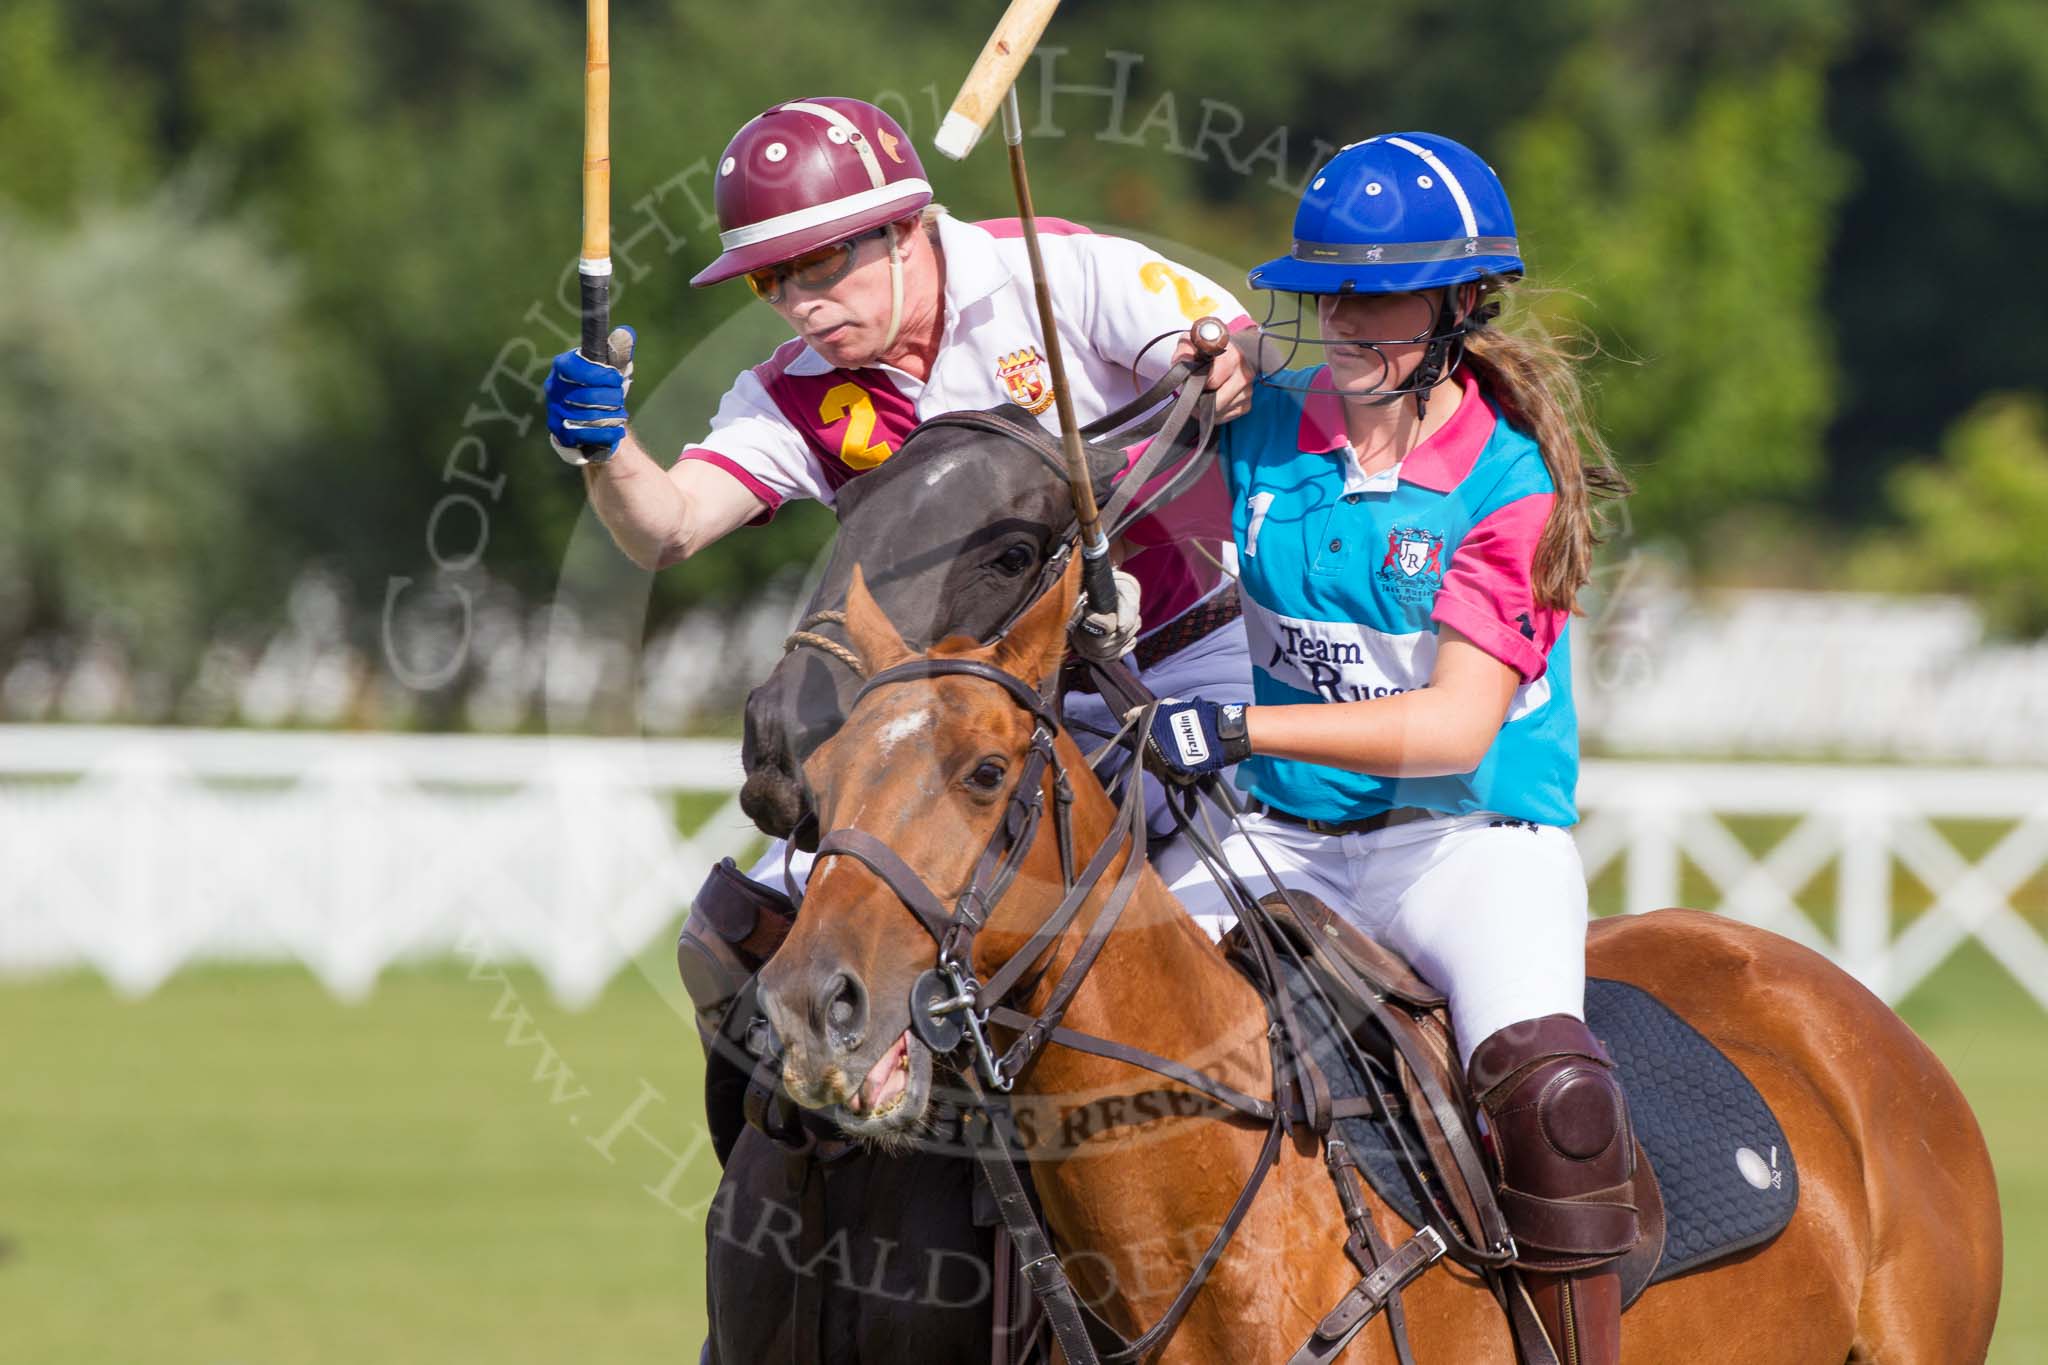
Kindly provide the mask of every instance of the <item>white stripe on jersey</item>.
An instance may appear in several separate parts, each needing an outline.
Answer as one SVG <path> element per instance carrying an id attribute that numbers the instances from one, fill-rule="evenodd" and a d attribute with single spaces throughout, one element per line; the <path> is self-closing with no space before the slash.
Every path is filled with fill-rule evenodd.
<path id="1" fill-rule="evenodd" d="M 1250 655 L 1254 668 L 1287 688 L 1333 701 L 1370 700 L 1426 687 L 1435 667 L 1439 641 L 1433 629 L 1399 634 L 1379 631 L 1356 623 L 1323 621 L 1289 616 L 1266 609 L 1245 592 L 1243 603 Z M 1518 720 L 1542 707 L 1551 697 L 1548 672 L 1534 682 L 1518 687 L 1505 720 Z"/>

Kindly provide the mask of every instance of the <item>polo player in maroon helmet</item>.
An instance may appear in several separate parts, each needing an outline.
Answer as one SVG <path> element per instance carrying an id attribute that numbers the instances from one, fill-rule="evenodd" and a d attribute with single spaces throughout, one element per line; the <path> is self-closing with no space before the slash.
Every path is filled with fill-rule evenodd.
<path id="1" fill-rule="evenodd" d="M 861 100 L 824 96 L 776 104 L 741 127 L 714 170 L 721 253 L 691 283 L 704 287 L 740 277 L 795 333 L 769 357 L 736 377 L 702 439 L 657 462 L 628 429 L 625 403 L 634 340 L 630 327 L 613 334 L 615 367 L 594 364 L 573 350 L 556 357 L 547 387 L 550 436 L 558 453 L 582 468 L 593 506 L 622 550 L 646 570 L 663 569 L 684 560 L 744 524 L 765 521 L 790 498 L 815 498 L 830 505 L 844 484 L 881 464 L 923 418 L 946 412 L 1016 403 L 1053 428 L 1051 373 L 1045 362 L 1031 276 L 1016 219 L 962 223 L 933 203 L 933 189 L 908 133 L 886 112 Z M 1207 315 L 1249 328 L 1251 319 L 1218 283 L 1131 240 L 1091 232 L 1071 222 L 1040 217 L 1039 234 L 1076 417 L 1085 423 L 1130 400 L 1190 345 L 1184 334 L 1195 319 Z M 1124 567 L 1137 582 L 1138 665 L 1156 693 L 1202 696 L 1210 686 L 1235 695 L 1249 675 L 1234 592 L 1201 556 L 1183 553 L 1169 516 L 1141 521 L 1128 533 Z M 1223 418 L 1249 406 L 1249 374 L 1236 348 L 1226 348 L 1207 379 Z M 1146 648 L 1145 639 L 1178 642 L 1172 654 Z M 1095 697 L 1076 698 L 1077 714 L 1086 720 Z M 1160 340 L 1181 333 L 1180 353 Z"/>
<path id="2" fill-rule="evenodd" d="M 691 281 L 698 288 L 745 274 L 757 295 L 772 303 L 780 280 L 807 266 L 811 278 L 821 278 L 839 264 L 846 244 L 878 236 L 886 242 L 890 269 L 890 316 L 876 354 L 887 355 L 897 337 L 903 305 L 902 242 L 898 230 L 933 200 L 933 192 L 912 143 L 890 116 L 874 106 L 845 98 L 825 97 L 775 107 L 752 120 L 734 136 L 719 164 L 714 193 L 723 253 Z"/>
<path id="3" fill-rule="evenodd" d="M 882 109 L 854 99 L 821 96 L 774 105 L 739 129 L 715 167 L 715 200 L 722 253 L 691 281 L 698 287 L 742 277 L 755 297 L 780 315 L 795 335 L 768 358 L 737 376 L 701 440 L 660 462 L 640 445 L 626 423 L 625 396 L 631 374 L 632 329 L 613 336 L 615 366 L 599 366 L 572 350 L 556 358 L 547 385 L 549 433 L 564 460 L 582 466 L 592 504 L 622 550 L 649 571 L 685 560 L 744 524 L 766 521 L 786 500 L 810 497 L 831 504 L 840 488 L 889 458 L 922 419 L 1015 402 L 1052 428 L 1054 397 L 1025 249 L 1017 220 L 962 223 L 933 204 L 933 191 L 908 133 Z M 1193 321 L 1214 314 L 1236 328 L 1252 323 L 1222 286 L 1134 241 L 1100 234 L 1057 218 L 1037 221 L 1076 418 L 1084 424 L 1137 396 L 1189 348 L 1184 335 Z M 1201 556 L 1184 552 L 1173 507 L 1130 527 L 1123 568 L 1135 580 L 1135 610 L 1123 613 L 1141 676 L 1161 696 L 1241 695 L 1250 673 L 1238 603 L 1230 584 Z M 1234 347 L 1210 372 L 1221 417 L 1249 406 L 1249 372 Z M 1069 716 L 1113 731 L 1119 722 L 1094 695 L 1067 698 Z M 782 850 L 778 843 L 761 864 L 780 885 Z M 1220 484 L 1187 494 L 1221 499 Z M 1179 353 L 1162 338 L 1182 334 Z"/>

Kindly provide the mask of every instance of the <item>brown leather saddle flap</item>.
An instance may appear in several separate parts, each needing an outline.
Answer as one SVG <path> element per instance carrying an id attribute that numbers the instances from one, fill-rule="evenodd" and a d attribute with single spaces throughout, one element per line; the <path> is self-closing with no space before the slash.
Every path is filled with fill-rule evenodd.
<path id="1" fill-rule="evenodd" d="M 1261 903 L 1277 916 L 1293 920 L 1306 934 L 1317 937 L 1378 993 L 1415 1011 L 1438 1011 L 1446 1008 L 1446 998 L 1422 979 L 1403 958 L 1375 941 L 1312 894 L 1299 891 L 1266 895 Z"/>
<path id="2" fill-rule="evenodd" d="M 1487 1172 L 1497 1179 L 1489 1148 L 1480 1139 L 1475 1113 L 1456 1054 L 1445 996 L 1427 983 L 1400 955 L 1376 942 L 1313 895 L 1292 891 L 1267 895 L 1261 903 L 1301 939 L 1317 938 L 1391 1008 L 1377 1012 L 1383 1028 L 1402 1030 L 1406 1047 L 1368 1035 L 1357 1040 L 1392 1066 L 1399 1077 L 1405 1103 L 1422 1136 L 1441 1188 L 1470 1236 L 1476 1240 L 1481 1226 L 1479 1204 L 1495 1205 L 1494 1190 L 1473 1191 L 1467 1184 L 1451 1151 L 1452 1141 L 1468 1142 L 1486 1153 Z M 1642 1236 L 1619 1264 L 1624 1304 L 1632 1303 L 1648 1283 L 1662 1255 L 1666 1232 L 1665 1213 L 1655 1174 L 1638 1141 L 1633 1186 Z M 1440 1093 L 1454 1098 L 1464 1131 L 1453 1137 L 1426 1098 L 1410 1059 L 1427 1068 Z M 1356 1036 L 1372 1013 L 1340 998 L 1337 1008 Z M 1324 974 L 1326 986 L 1349 986 L 1340 976 Z"/>
<path id="3" fill-rule="evenodd" d="M 1400 1083 L 1403 1101 L 1423 1139 L 1437 1182 L 1473 1243 L 1482 1243 L 1485 1222 L 1479 1207 L 1496 1205 L 1491 1189 L 1473 1190 L 1452 1150 L 1453 1143 L 1479 1146 L 1463 1076 L 1456 1062 L 1445 998 L 1395 953 L 1376 942 L 1311 894 L 1294 891 L 1266 896 L 1261 903 L 1300 938 L 1320 940 L 1354 977 L 1346 981 L 1344 973 L 1317 971 L 1333 994 L 1355 994 L 1360 988 L 1371 992 L 1385 1007 L 1374 1011 L 1360 1002 L 1336 999 L 1337 1010 L 1359 1043 L 1391 1066 Z M 1451 1100 L 1449 1114 L 1430 1102 L 1418 1069 L 1424 1070 L 1436 1093 Z M 1446 1130 L 1451 1122 L 1461 1126 L 1456 1134 Z M 1378 1036 L 1398 1031 L 1400 1038 Z"/>

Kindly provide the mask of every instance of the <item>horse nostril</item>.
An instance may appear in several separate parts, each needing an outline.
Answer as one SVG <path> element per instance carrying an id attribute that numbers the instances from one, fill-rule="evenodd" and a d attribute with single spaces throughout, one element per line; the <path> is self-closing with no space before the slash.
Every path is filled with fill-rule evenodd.
<path id="1" fill-rule="evenodd" d="M 825 1030 L 828 1040 L 837 1051 L 846 1052 L 858 1046 L 864 1035 L 866 1015 L 865 991 L 857 979 L 847 973 L 839 973 L 828 985 L 825 995 Z"/>

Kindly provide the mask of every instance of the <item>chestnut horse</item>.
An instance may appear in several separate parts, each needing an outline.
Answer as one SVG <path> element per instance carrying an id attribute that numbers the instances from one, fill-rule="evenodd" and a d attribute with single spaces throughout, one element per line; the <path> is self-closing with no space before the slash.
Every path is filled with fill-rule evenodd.
<path id="1" fill-rule="evenodd" d="M 1596 924 L 1587 949 L 1592 972 L 1644 987 L 1717 1044 L 1770 1103 L 1798 1159 L 1801 1198 L 1789 1225 L 1769 1244 L 1650 1288 L 1623 1319 L 1623 1347 L 1630 1360 L 1948 1365 L 1984 1359 L 1995 1315 L 2003 1259 L 1990 1158 L 1964 1098 L 1937 1059 L 1886 1006 L 1826 959 L 1771 933 L 1708 914 L 1673 910 Z M 1080 1295 L 1129 1338 L 1161 1317 L 1254 1167 L 1266 1128 L 1139 1098 L 1178 1088 L 1159 1075 L 1053 1045 L 1022 1073 L 1012 1100 L 1046 1215 Z M 793 932 L 761 976 L 762 999 L 786 1047 L 785 1085 L 802 1104 L 832 1108 L 847 1131 L 886 1144 L 917 1134 L 932 1096 L 934 1057 L 909 1027 L 912 982 L 935 963 L 934 941 L 896 894 L 861 860 L 821 858 Z M 887 845 L 944 900 L 968 883 L 1025 763 L 1034 718 L 984 672 L 868 690 L 806 768 L 826 830 L 858 829 Z M 1066 1026 L 1185 1062 L 1252 1096 L 1273 1094 L 1264 1003 L 1147 869 L 1064 1017 Z M 1284 1361 L 1358 1277 L 1342 1249 L 1347 1227 L 1319 1151 L 1308 1139 L 1287 1142 L 1232 1243 L 1157 1358 L 1167 1362 Z M 1513 1362 L 1514 1346 L 1496 1299 L 1476 1276 L 1444 1260 L 1405 1289 L 1408 1334 L 1422 1362 Z M 1025 944 L 1063 892 L 1056 839 L 1036 837 L 974 944 L 974 971 L 984 981 Z M 1042 689 L 1059 664 L 1075 589 L 1072 572 L 995 645 L 944 641 L 926 658 L 977 661 Z M 1082 860 L 1107 837 L 1116 812 L 1065 734 L 1055 744 L 1073 785 L 1073 844 Z M 870 676 L 914 657 L 856 577 L 846 625 Z M 1082 942 L 1118 869 L 1115 864 L 1012 1004 L 1034 1013 Z M 1391 1336 L 1376 1323 L 1351 1342 L 1346 1361 L 1392 1361 Z M 1410 1230 L 1375 1199 L 1371 1216 L 1391 1244 Z"/>

